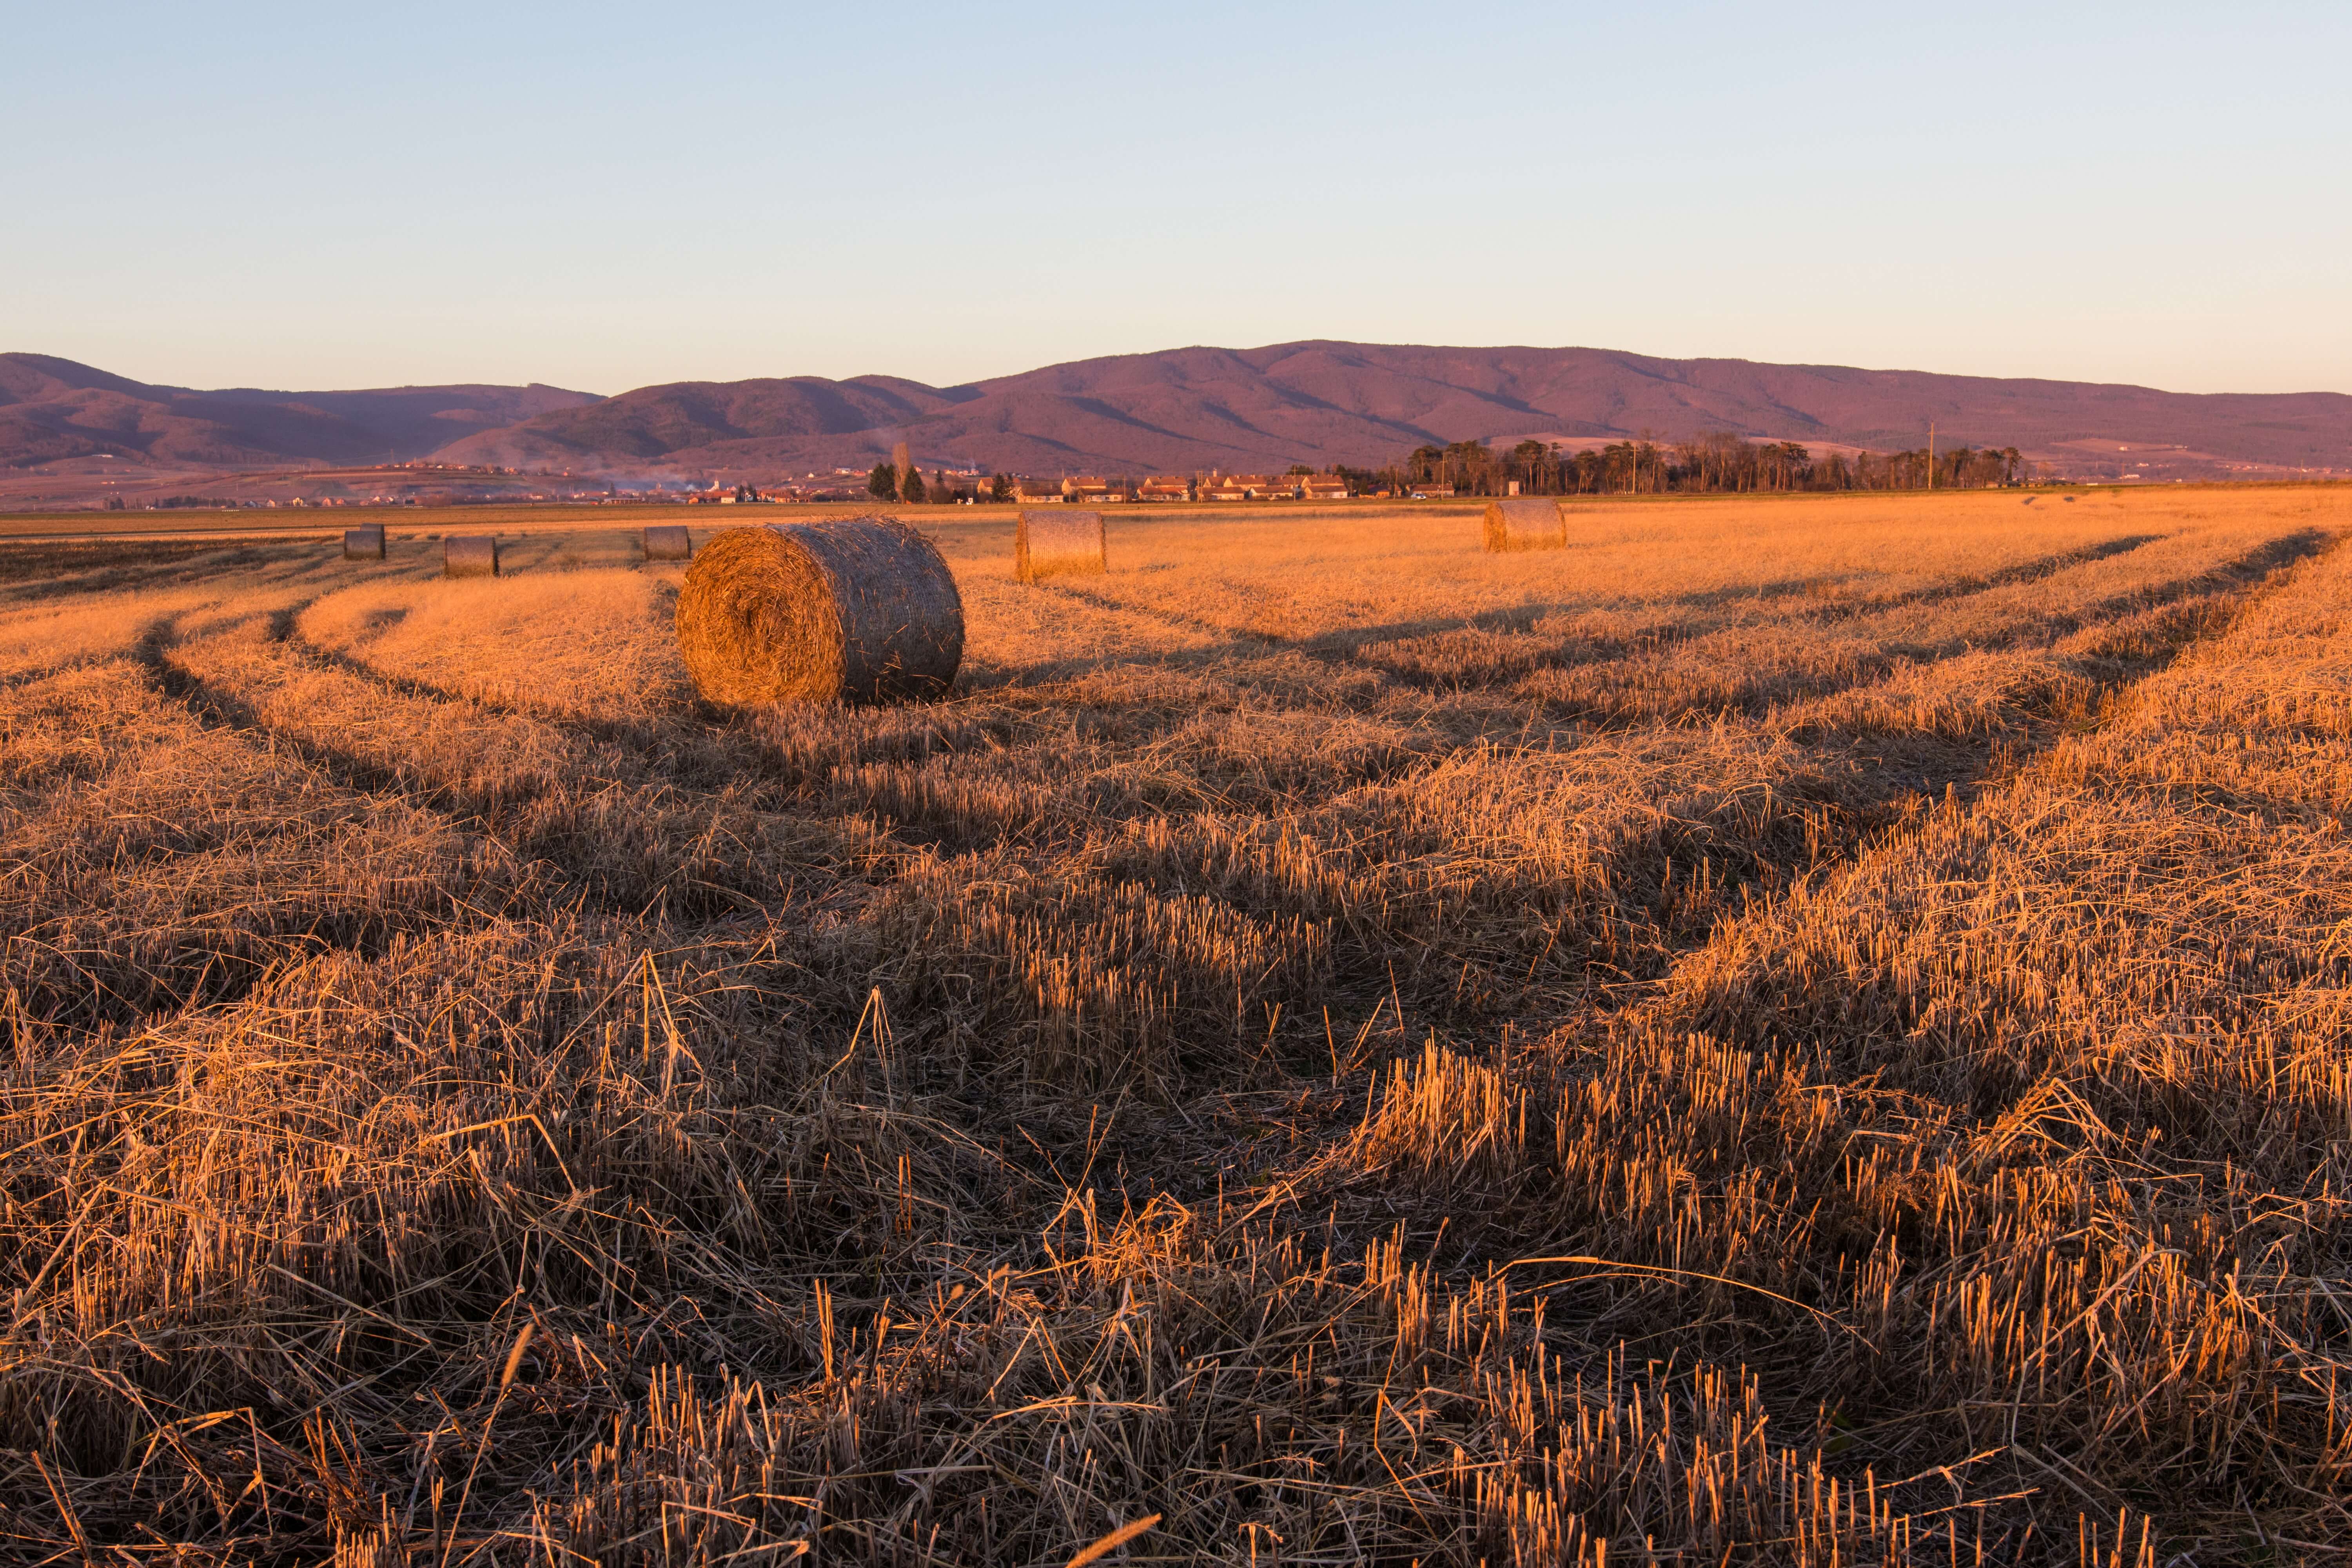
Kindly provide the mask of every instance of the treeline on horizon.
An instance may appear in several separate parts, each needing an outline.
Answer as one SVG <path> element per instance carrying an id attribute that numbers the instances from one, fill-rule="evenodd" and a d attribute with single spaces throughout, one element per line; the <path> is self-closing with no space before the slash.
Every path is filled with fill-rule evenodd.
<path id="1" fill-rule="evenodd" d="M 2027 481 L 2031 468 L 2015 447 L 1980 447 L 1969 446 L 1815 457 L 1800 442 L 1752 442 L 1732 432 L 1715 431 L 1672 442 L 1638 438 L 1578 449 L 1528 438 L 1503 450 L 1475 440 L 1423 446 L 1381 468 L 1333 464 L 1328 471 L 1347 480 L 1351 495 L 1399 494 L 1416 485 L 1449 484 L 1459 496 L 1502 496 L 1516 480 L 1523 495 L 1574 495 L 1889 490 L 1989 488 Z M 887 462 L 876 464 L 866 487 L 878 500 L 906 502 L 1012 501 L 1014 477 L 1000 472 L 987 480 L 960 484 L 941 471 L 927 484 L 919 469 L 898 470 Z M 1308 465 L 1293 464 L 1288 475 L 1312 474 Z"/>
<path id="2" fill-rule="evenodd" d="M 1670 443 L 1638 438 L 1570 452 L 1563 444 L 1528 439 L 1502 451 L 1475 440 L 1420 447 L 1399 461 L 1379 469 L 1339 469 L 1361 494 L 1384 489 L 1395 492 L 1417 484 L 1451 484 L 1458 495 L 1505 495 L 1516 480 L 1523 494 L 1548 495 L 1878 490 L 1983 488 L 2017 483 L 2030 476 L 2018 448 L 1959 447 L 1928 449 L 1814 456 L 1799 442 L 1752 442 L 1734 433 L 1717 431 Z"/>

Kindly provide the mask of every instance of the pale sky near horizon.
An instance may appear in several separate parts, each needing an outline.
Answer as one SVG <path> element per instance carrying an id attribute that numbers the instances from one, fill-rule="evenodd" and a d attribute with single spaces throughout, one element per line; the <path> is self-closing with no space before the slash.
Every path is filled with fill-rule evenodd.
<path id="1" fill-rule="evenodd" d="M 945 384 L 1101 354 L 1304 340 L 1560 346 L 2143 384 L 2183 391 L 2352 391 L 2352 222 L 2342 187 L 2352 148 L 2352 5 L 2003 5 L 1896 17 L 1876 5 L 412 5 L 366 8 L 229 4 L 17 7 L 0 65 L 12 142 L 0 179 L 0 348 L 58 354 L 152 383 L 311 389 L 467 381 L 551 383 L 602 393 L 683 379 L 880 373 Z"/>

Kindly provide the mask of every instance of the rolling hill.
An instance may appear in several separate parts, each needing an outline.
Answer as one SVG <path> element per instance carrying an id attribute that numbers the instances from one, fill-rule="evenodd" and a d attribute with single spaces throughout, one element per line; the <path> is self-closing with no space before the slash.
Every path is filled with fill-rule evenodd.
<path id="1" fill-rule="evenodd" d="M 444 386 L 324 393 L 190 390 L 136 383 L 67 361 L 27 353 L 0 355 L 0 466 L 109 452 L 194 468 L 404 458 L 614 473 L 786 475 L 868 466 L 906 439 L 921 463 L 1019 472 L 1252 470 L 1301 463 L 1376 465 L 1423 443 L 1537 437 L 1582 443 L 1728 430 L 1753 437 L 1895 450 L 1922 444 L 1932 421 L 1942 442 L 2015 447 L 2065 471 L 2089 475 L 2147 463 L 2153 477 L 2352 470 L 2352 397 L 2341 394 L 2184 395 L 2137 386 L 1712 359 L 1674 360 L 1585 348 L 1449 348 L 1314 341 L 1244 350 L 1197 347 L 1075 362 L 950 388 L 885 376 L 671 383 L 604 398 L 548 386 Z"/>
<path id="2" fill-rule="evenodd" d="M 2338 394 L 2182 395 L 2134 386 L 1715 360 L 1670 360 L 1593 349 L 1447 348 L 1311 342 L 1246 350 L 1197 348 L 1081 361 L 948 389 L 880 377 L 675 384 L 640 389 L 591 406 L 560 409 L 453 444 L 447 454 L 478 462 L 656 463 L 686 468 L 802 471 L 870 465 L 904 438 L 920 461 L 1024 472 L 1248 470 L 1297 462 L 1376 464 L 1423 443 L 1538 437 L 1580 442 L 1726 429 L 1754 437 L 1892 449 L 1921 446 L 1933 421 L 1943 442 L 2018 447 L 2047 460 L 2092 460 L 2086 447 L 2168 447 L 2172 466 L 2352 468 L 2352 397 Z"/>
<path id="3" fill-rule="evenodd" d="M 597 400 L 593 395 L 545 386 L 458 385 L 331 392 L 290 392 L 243 389 L 204 391 L 140 383 L 54 356 L 0 353 L 0 466 L 11 467 L 110 453 L 165 466 L 236 468 L 292 462 L 343 462 L 424 458 L 464 437 Z"/>

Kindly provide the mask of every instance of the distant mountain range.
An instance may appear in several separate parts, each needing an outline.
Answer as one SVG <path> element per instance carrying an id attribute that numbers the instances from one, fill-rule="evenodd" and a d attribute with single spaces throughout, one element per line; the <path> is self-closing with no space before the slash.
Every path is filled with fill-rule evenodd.
<path id="1" fill-rule="evenodd" d="M 399 460 L 425 457 L 477 432 L 509 426 L 551 411 L 598 403 L 596 395 L 545 386 L 464 385 L 307 393 L 236 389 L 205 391 L 139 383 L 56 356 L 0 353 L 0 467 L 23 467 L 40 462 L 111 453 L 174 467 L 237 468 L 273 465 Z"/>
<path id="2" fill-rule="evenodd" d="M 1307 342 L 1246 350 L 1196 348 L 1087 360 L 945 389 L 886 376 L 671 383 L 604 397 L 552 387 L 449 386 L 314 393 L 151 386 L 47 355 L 0 353 L 0 468 L 109 454 L 157 465 L 225 469 L 417 459 L 603 473 L 737 474 L 773 479 L 871 465 L 905 439 L 920 464 L 1026 473 L 1247 471 L 1303 463 L 1376 465 L 1423 444 L 1535 437 L 1588 446 L 1643 434 L 1664 439 L 1714 430 L 1818 445 L 1899 449 L 1923 445 L 1932 422 L 1940 443 L 2016 447 L 2042 461 L 2084 477 L 2143 468 L 2149 477 L 2352 469 L 2352 397 L 2341 394 L 2182 395 L 2135 386 L 1716 360 L 1669 360 L 1598 349 L 1453 348 Z"/>

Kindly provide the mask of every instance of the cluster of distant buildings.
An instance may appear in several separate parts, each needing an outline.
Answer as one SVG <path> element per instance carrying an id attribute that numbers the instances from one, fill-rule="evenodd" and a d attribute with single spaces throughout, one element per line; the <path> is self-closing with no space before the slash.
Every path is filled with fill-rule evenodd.
<path id="1" fill-rule="evenodd" d="M 1332 500 L 1347 499 L 1350 491 L 1345 479 L 1328 474 L 1228 475 L 1213 472 L 1206 477 L 1156 475 L 1139 482 L 1095 476 L 1066 477 L 1055 481 L 1021 477 L 1014 481 L 1014 500 L 1021 504 L 1074 503 L 1078 504 L 1225 501 L 1279 500 Z"/>
<path id="2" fill-rule="evenodd" d="M 1282 500 L 1339 501 L 1352 494 L 1347 478 L 1333 474 L 1225 474 L 1213 470 L 1206 475 L 1155 475 L 1140 479 L 1083 474 L 1049 479 L 1010 475 L 1011 500 L 1018 505 L 1240 502 Z M 329 495 L 240 500 L 203 499 L 202 505 L 290 508 L 441 504 L 455 501 L 584 501 L 611 504 L 671 501 L 691 505 L 795 502 L 865 499 L 865 486 L 828 485 L 812 474 L 810 480 L 762 486 L 714 479 L 670 489 L 658 479 L 641 491 L 609 483 L 598 490 L 450 490 L 432 497 L 415 494 Z M 992 480 L 984 472 L 942 469 L 943 489 L 984 502 L 992 499 Z M 522 476 L 532 471 L 414 461 L 383 467 L 460 476 Z M 1366 492 L 1375 498 L 1449 499 L 1456 493 L 1452 484 L 1430 483 Z M 166 505 L 198 505 L 196 498 L 173 498 Z M 125 504 L 120 496 L 109 498 L 107 506 L 121 510 Z M 844 470 L 838 476 L 864 478 L 863 470 Z"/>
<path id="3" fill-rule="evenodd" d="M 1210 474 L 1204 475 L 1156 475 L 1141 479 L 1081 474 L 1051 479 L 1011 475 L 1011 500 L 1019 505 L 1232 502 L 1282 500 L 1339 500 L 1352 493 L 1345 478 L 1330 474 Z M 713 479 L 707 489 L 690 489 L 683 498 L 689 504 L 795 501 L 848 498 L 850 490 L 828 490 L 820 484 L 785 484 L 763 489 L 747 484 L 726 484 Z M 992 483 L 987 475 L 971 470 L 941 470 L 950 488 L 970 488 L 982 502 L 989 500 Z M 1410 494 L 1451 497 L 1452 486 L 1415 487 Z"/>

